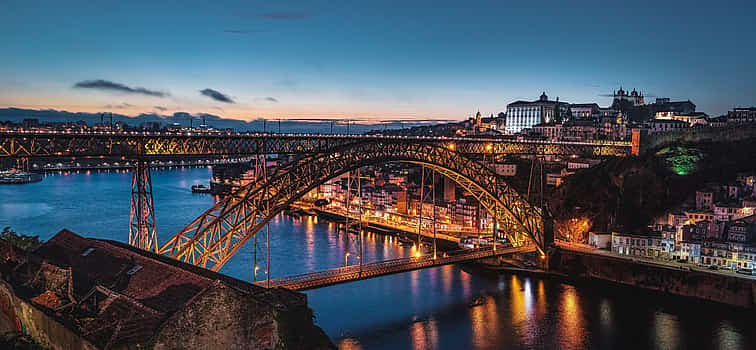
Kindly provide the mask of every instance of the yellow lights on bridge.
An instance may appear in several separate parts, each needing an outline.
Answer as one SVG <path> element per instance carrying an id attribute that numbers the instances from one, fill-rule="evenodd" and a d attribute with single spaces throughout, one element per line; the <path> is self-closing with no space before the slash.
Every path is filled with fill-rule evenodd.
<path id="1" fill-rule="evenodd" d="M 487 151 L 491 152 L 493 149 L 493 144 L 490 143 L 485 146 L 485 147 Z"/>
<path id="2" fill-rule="evenodd" d="M 457 148 L 456 147 L 455 143 L 448 143 L 447 146 L 448 149 L 453 151 Z"/>

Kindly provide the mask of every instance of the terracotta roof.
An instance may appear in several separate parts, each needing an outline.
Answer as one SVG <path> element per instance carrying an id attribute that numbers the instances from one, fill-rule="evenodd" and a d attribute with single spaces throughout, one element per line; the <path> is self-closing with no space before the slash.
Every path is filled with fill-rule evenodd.
<path id="1" fill-rule="evenodd" d="M 37 254 L 43 257 L 47 262 L 64 268 L 71 267 L 73 272 L 73 286 L 75 295 L 84 295 L 97 285 L 103 286 L 161 312 L 171 313 L 179 308 L 211 284 L 213 280 L 145 256 L 134 251 L 117 246 L 107 241 L 84 238 L 67 230 L 63 230 L 38 249 Z"/>

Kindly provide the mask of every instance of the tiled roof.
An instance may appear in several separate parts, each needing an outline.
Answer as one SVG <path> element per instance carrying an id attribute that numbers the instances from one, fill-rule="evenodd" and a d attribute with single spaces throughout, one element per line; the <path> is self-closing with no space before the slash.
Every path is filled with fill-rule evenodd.
<path id="1" fill-rule="evenodd" d="M 37 251 L 47 262 L 64 268 L 72 267 L 74 292 L 78 295 L 84 295 L 96 285 L 100 285 L 138 301 L 158 311 L 170 313 L 178 309 L 189 300 L 211 284 L 213 280 L 144 256 L 128 249 L 122 248 L 105 241 L 84 238 L 65 229 L 47 242 Z M 85 257 L 84 254 L 88 249 L 93 249 Z M 132 274 L 128 273 L 138 269 Z"/>

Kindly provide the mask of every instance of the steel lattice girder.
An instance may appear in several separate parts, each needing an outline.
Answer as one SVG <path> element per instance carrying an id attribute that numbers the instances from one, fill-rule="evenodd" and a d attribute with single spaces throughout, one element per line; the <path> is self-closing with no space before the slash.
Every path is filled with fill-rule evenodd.
<path id="1" fill-rule="evenodd" d="M 144 250 L 155 252 L 158 248 L 153 200 L 151 179 L 148 160 L 140 159 L 135 162 L 133 169 L 131 197 L 130 215 L 129 244 Z"/>
<path id="2" fill-rule="evenodd" d="M 264 181 L 253 183 L 219 202 L 163 245 L 159 252 L 189 263 L 217 271 L 259 230 L 271 219 L 296 200 L 330 179 L 362 166 L 393 162 L 408 162 L 427 166 L 451 178 L 479 199 L 482 204 L 496 216 L 498 222 L 508 229 L 507 233 L 514 244 L 522 244 L 527 237 L 533 240 L 542 252 L 544 247 L 541 209 L 532 206 L 490 168 L 448 148 L 429 143 L 373 140 L 335 148 L 328 154 L 302 156 L 279 168 Z"/>
<path id="3" fill-rule="evenodd" d="M 353 144 L 368 141 L 430 143 L 441 146 L 454 143 L 457 151 L 464 154 L 522 154 L 573 155 L 594 157 L 599 156 L 622 156 L 630 154 L 631 146 L 630 142 L 614 142 L 604 141 L 582 142 L 523 141 L 503 139 L 496 139 L 405 137 L 374 135 L 292 135 L 264 134 L 194 135 L 165 133 L 144 135 L 121 133 L 104 134 L 86 133 L 44 133 L 0 132 L 0 157 L 111 156 L 131 157 L 135 156 L 208 155 L 299 154 L 329 153 L 332 149 L 348 144 Z"/>

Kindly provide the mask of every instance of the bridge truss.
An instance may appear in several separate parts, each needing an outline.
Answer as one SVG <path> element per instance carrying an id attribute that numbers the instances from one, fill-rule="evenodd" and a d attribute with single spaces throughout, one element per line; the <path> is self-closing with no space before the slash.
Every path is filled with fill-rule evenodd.
<path id="1" fill-rule="evenodd" d="M 329 153 L 301 156 L 289 163 L 276 169 L 272 175 L 262 181 L 252 183 L 220 201 L 160 247 L 159 253 L 168 255 L 185 262 L 217 271 L 251 238 L 255 236 L 273 217 L 314 188 L 335 177 L 363 166 L 394 162 L 404 162 L 424 166 L 448 177 L 474 196 L 493 216 L 514 246 L 524 245 L 531 239 L 542 253 L 552 240 L 550 232 L 545 234 L 541 209 L 532 206 L 489 167 L 456 151 L 455 146 L 403 141 L 388 142 L 380 139 L 369 139 L 365 141 L 333 148 Z"/>
<path id="2" fill-rule="evenodd" d="M 607 141 L 577 142 L 522 140 L 495 138 L 467 138 L 367 135 L 280 134 L 254 134 L 152 133 L 106 132 L 95 133 L 29 132 L 0 132 L 0 157 L 90 157 L 107 156 L 130 157 L 142 156 L 231 155 L 287 154 L 308 154 L 327 153 L 336 147 L 370 140 L 374 141 L 428 143 L 438 145 L 455 144 L 457 152 L 464 154 L 482 154 L 489 152 L 496 154 L 519 154 L 572 155 L 590 157 L 612 157 L 630 155 L 632 143 Z"/>

